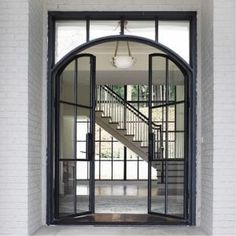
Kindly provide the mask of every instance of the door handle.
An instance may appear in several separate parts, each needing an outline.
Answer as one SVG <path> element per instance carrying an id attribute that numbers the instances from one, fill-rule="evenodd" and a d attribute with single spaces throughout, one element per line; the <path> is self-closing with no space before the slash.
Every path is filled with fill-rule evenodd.
<path id="1" fill-rule="evenodd" d="M 87 133 L 86 136 L 86 159 L 89 161 L 93 160 L 92 159 L 92 151 L 93 147 L 92 142 L 92 135 L 91 133 Z"/>

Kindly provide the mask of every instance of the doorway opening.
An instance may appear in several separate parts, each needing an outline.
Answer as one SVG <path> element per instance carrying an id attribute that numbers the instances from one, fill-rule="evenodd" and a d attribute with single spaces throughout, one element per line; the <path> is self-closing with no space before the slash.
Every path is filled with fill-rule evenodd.
<path id="1" fill-rule="evenodd" d="M 191 71 L 183 64 L 168 54 L 165 50 L 146 40 L 132 36 L 107 37 L 79 51 L 64 61 L 53 73 L 55 80 L 55 192 L 55 223 L 98 224 L 185 224 L 189 221 L 190 202 L 188 198 L 190 169 L 189 170 L 190 148 L 188 137 L 190 133 L 189 105 Z M 129 69 L 116 69 L 111 62 L 115 47 L 119 40 L 121 54 L 125 54 L 126 43 L 129 42 L 135 62 Z"/>

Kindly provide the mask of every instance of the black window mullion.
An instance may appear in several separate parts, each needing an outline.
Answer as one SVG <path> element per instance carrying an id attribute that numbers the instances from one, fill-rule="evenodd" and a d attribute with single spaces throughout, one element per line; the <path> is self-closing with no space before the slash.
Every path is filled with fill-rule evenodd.
<path id="1" fill-rule="evenodd" d="M 75 110 L 74 123 L 75 127 L 74 128 L 74 158 L 76 161 L 77 157 L 77 107 L 74 106 Z M 73 181 L 74 183 L 74 212 L 76 215 L 77 211 L 77 194 L 76 189 L 77 183 L 76 179 L 77 175 L 77 162 L 75 162 L 74 171 Z M 77 102 L 77 79 L 78 73 L 77 75 L 78 69 L 78 59 L 75 60 L 74 82 L 75 86 L 74 87 L 74 91 L 75 97 L 74 97 L 76 104 Z"/>
<path id="2" fill-rule="evenodd" d="M 88 17 L 86 20 L 86 41 L 89 42 L 90 40 L 90 20 Z"/>
<path id="3" fill-rule="evenodd" d="M 166 158 L 165 165 L 165 214 L 167 214 L 168 208 L 168 160 L 167 162 L 168 158 L 168 106 L 166 106 L 165 114 L 166 116 L 165 122 L 166 120 L 165 126 L 166 124 L 165 131 L 166 129 L 165 138 L 165 160 Z M 166 73 L 166 89 L 165 94 L 166 98 L 166 102 L 168 105 L 169 95 L 169 61 L 167 57 L 166 59 L 166 69 L 165 67 Z"/>
<path id="4" fill-rule="evenodd" d="M 155 41 L 158 42 L 159 42 L 159 20 L 157 19 L 155 19 Z"/>

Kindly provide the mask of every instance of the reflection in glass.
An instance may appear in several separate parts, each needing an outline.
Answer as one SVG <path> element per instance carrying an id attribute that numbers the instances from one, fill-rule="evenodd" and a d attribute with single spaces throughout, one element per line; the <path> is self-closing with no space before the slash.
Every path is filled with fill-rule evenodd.
<path id="1" fill-rule="evenodd" d="M 60 107 L 60 159 L 71 159 L 75 158 L 75 150 L 74 146 L 75 138 L 75 107 L 71 105 L 63 104 L 61 104 Z"/>
<path id="2" fill-rule="evenodd" d="M 88 179 L 89 175 L 88 167 L 89 169 L 88 162 L 86 161 L 77 161 L 76 166 L 77 170 L 76 168 L 76 175 L 77 179 L 81 180 L 85 180 Z"/>
<path id="3" fill-rule="evenodd" d="M 90 131 L 90 109 L 83 108 L 81 107 L 77 107 L 77 146 L 77 154 L 76 158 L 79 159 L 85 159 L 87 158 L 86 141 L 86 137 L 87 135 Z"/>
<path id="4" fill-rule="evenodd" d="M 90 40 L 91 40 L 102 37 L 113 35 L 119 35 L 120 33 L 120 24 L 118 20 L 116 21 L 108 20 L 110 21 L 102 20 L 91 20 L 90 23 Z"/>
<path id="5" fill-rule="evenodd" d="M 168 204 L 167 213 L 170 214 L 183 217 L 184 211 L 184 164 L 185 163 L 181 162 L 172 161 L 168 163 L 168 190 L 168 199 L 167 197 Z"/>
<path id="6" fill-rule="evenodd" d="M 152 176 L 151 181 L 151 211 L 157 213 L 165 213 L 165 193 L 164 174 L 162 162 L 153 161 L 152 163 L 151 176 Z"/>
<path id="7" fill-rule="evenodd" d="M 189 62 L 189 57 L 190 51 L 189 42 L 190 28 L 189 21 L 159 21 L 159 26 L 158 30 L 159 34 L 159 42 L 163 44 L 171 49 L 181 56 L 184 59 L 188 62 Z"/>
<path id="8" fill-rule="evenodd" d="M 91 91 L 90 84 L 91 71 L 90 64 L 90 58 L 88 57 L 80 57 L 78 61 L 78 69 L 77 88 L 77 104 L 89 106 L 91 105 L 90 98 L 90 89 Z"/>
<path id="9" fill-rule="evenodd" d="M 78 46 L 86 42 L 86 21 L 80 21 L 76 20 L 78 21 L 57 21 L 56 23 L 55 32 L 56 30 L 55 37 L 55 62 L 57 62 L 64 56 L 73 49 Z"/>
<path id="10" fill-rule="evenodd" d="M 90 196 L 89 188 L 90 184 L 88 178 L 89 180 L 89 173 L 90 175 L 89 166 L 89 162 L 85 161 L 77 161 L 76 164 L 76 209 L 77 213 L 79 213 L 89 211 L 89 194 Z"/>
<path id="11" fill-rule="evenodd" d="M 75 162 L 68 161 L 64 162 L 61 161 L 59 164 L 59 215 L 61 216 L 69 214 L 72 214 L 76 212 L 76 208 L 75 210 L 74 205 L 75 197 L 74 199 L 75 193 Z"/>
<path id="12" fill-rule="evenodd" d="M 67 65 L 60 76 L 60 100 L 68 102 L 75 103 L 75 65 L 75 61 L 73 61 Z"/>
<path id="13" fill-rule="evenodd" d="M 124 33 L 127 35 L 131 35 L 138 36 L 146 38 L 153 40 L 155 40 L 155 21 L 134 21 L 130 20 L 125 22 L 125 28 Z"/>

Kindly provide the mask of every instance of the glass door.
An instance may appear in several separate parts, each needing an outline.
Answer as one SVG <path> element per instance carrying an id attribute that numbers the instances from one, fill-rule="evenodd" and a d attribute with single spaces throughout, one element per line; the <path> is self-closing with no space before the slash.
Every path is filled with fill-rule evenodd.
<path id="1" fill-rule="evenodd" d="M 56 192 L 56 205 L 55 203 L 56 216 L 59 218 L 89 214 L 94 212 L 94 151 L 95 147 L 94 143 L 95 123 L 95 56 L 88 54 L 80 54 L 75 57 L 64 69 L 57 77 L 56 94 L 56 145 L 55 149 L 56 153 L 56 184 L 55 188 Z"/>
<path id="2" fill-rule="evenodd" d="M 187 157 L 186 132 L 187 128 L 186 115 L 186 88 L 184 76 L 176 64 L 171 61 L 165 54 L 151 54 L 149 57 L 149 160 L 148 197 L 148 213 L 186 219 L 187 217 L 187 178 L 186 174 L 187 162 Z"/>

